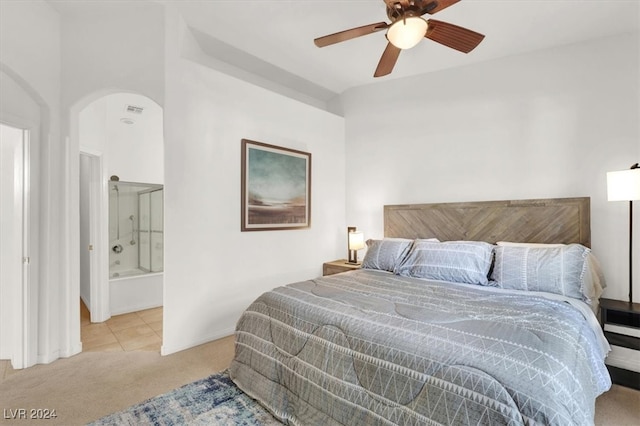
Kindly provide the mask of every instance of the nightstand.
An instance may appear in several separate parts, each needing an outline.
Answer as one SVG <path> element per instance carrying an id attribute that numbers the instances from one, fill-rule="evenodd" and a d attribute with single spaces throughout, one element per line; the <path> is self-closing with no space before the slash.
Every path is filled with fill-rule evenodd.
<path id="1" fill-rule="evenodd" d="M 361 264 L 349 264 L 346 259 L 341 259 L 329 262 L 323 263 L 323 276 L 331 275 L 339 273 L 353 270 L 360 269 Z"/>
<path id="2" fill-rule="evenodd" d="M 614 383 L 640 390 L 640 303 L 632 303 L 609 299 L 600 299 L 600 306 L 601 322 L 605 336 L 610 344 L 612 349 L 606 360 L 608 370 Z"/>

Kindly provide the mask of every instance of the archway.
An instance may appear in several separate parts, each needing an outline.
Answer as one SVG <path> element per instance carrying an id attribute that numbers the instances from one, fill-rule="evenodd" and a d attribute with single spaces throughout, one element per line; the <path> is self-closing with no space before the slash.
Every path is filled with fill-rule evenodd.
<path id="1" fill-rule="evenodd" d="M 71 261 L 74 272 L 72 286 L 79 290 L 80 296 L 89 309 L 92 322 L 103 322 L 110 318 L 113 310 L 109 269 L 113 262 L 110 258 L 109 204 L 110 190 L 108 183 L 111 175 L 118 175 L 123 180 L 135 182 L 149 181 L 160 184 L 164 184 L 163 163 L 163 141 L 162 108 L 153 100 L 137 93 L 117 91 L 102 91 L 93 94 L 71 108 L 70 123 L 71 147 L 70 154 L 72 194 L 71 203 L 76 213 L 72 214 L 71 223 L 80 223 L 79 234 L 71 236 L 72 250 Z M 126 247 L 131 251 L 137 247 Z"/>

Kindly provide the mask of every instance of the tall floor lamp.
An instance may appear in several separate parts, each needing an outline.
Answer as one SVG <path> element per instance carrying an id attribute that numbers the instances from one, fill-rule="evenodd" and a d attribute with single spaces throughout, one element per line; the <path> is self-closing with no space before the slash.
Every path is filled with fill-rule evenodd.
<path id="1" fill-rule="evenodd" d="M 607 189 L 609 201 L 629 201 L 629 303 L 633 303 L 632 275 L 633 271 L 632 257 L 633 218 L 633 200 L 640 200 L 640 168 L 638 163 L 634 163 L 629 170 L 616 171 L 607 173 Z"/>

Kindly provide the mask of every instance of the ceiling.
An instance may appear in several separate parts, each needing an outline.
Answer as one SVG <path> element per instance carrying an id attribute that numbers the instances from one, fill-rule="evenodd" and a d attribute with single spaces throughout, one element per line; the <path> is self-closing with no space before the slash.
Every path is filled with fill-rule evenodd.
<path id="1" fill-rule="evenodd" d="M 359 0 L 197 1 L 183 0 L 178 3 L 187 24 L 247 53 L 336 93 L 340 93 L 351 87 L 404 77 L 547 48 L 627 32 L 640 31 L 640 1 L 607 0 L 463 0 L 436 14 L 434 18 L 468 28 L 486 35 L 484 41 L 473 51 L 466 55 L 426 39 L 413 49 L 403 51 L 391 76 L 374 79 L 373 73 L 386 45 L 384 31 L 323 48 L 317 48 L 313 43 L 314 38 L 354 27 L 382 21 L 388 21 L 383 0 Z"/>
<path id="2" fill-rule="evenodd" d="M 372 75 L 386 45 L 384 31 L 323 48 L 317 48 L 313 42 L 314 38 L 351 28 L 381 21 L 387 21 L 384 0 L 157 0 L 178 7 L 186 23 L 194 32 L 203 50 L 211 55 L 224 54 L 223 60 L 268 79 L 283 79 L 291 85 L 309 85 L 324 93 L 321 97 L 339 94 L 352 87 L 440 70 L 623 33 L 640 32 L 640 0 L 463 0 L 436 14 L 433 18 L 455 24 L 485 34 L 485 40 L 471 53 L 464 54 L 426 39 L 413 49 L 403 51 L 392 74 L 375 80 Z M 67 4 L 57 9 L 62 11 L 82 2 L 50 0 L 54 4 Z"/>

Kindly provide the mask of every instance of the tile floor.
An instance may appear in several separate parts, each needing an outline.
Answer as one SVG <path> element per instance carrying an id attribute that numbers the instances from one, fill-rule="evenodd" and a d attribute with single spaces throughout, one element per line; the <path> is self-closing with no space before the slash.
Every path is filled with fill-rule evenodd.
<path id="1" fill-rule="evenodd" d="M 91 323 L 89 311 L 81 300 L 81 339 L 83 346 L 83 351 L 108 352 L 115 351 L 160 351 L 162 335 L 162 328 L 163 308 L 161 307 L 115 316 L 102 323 Z"/>

